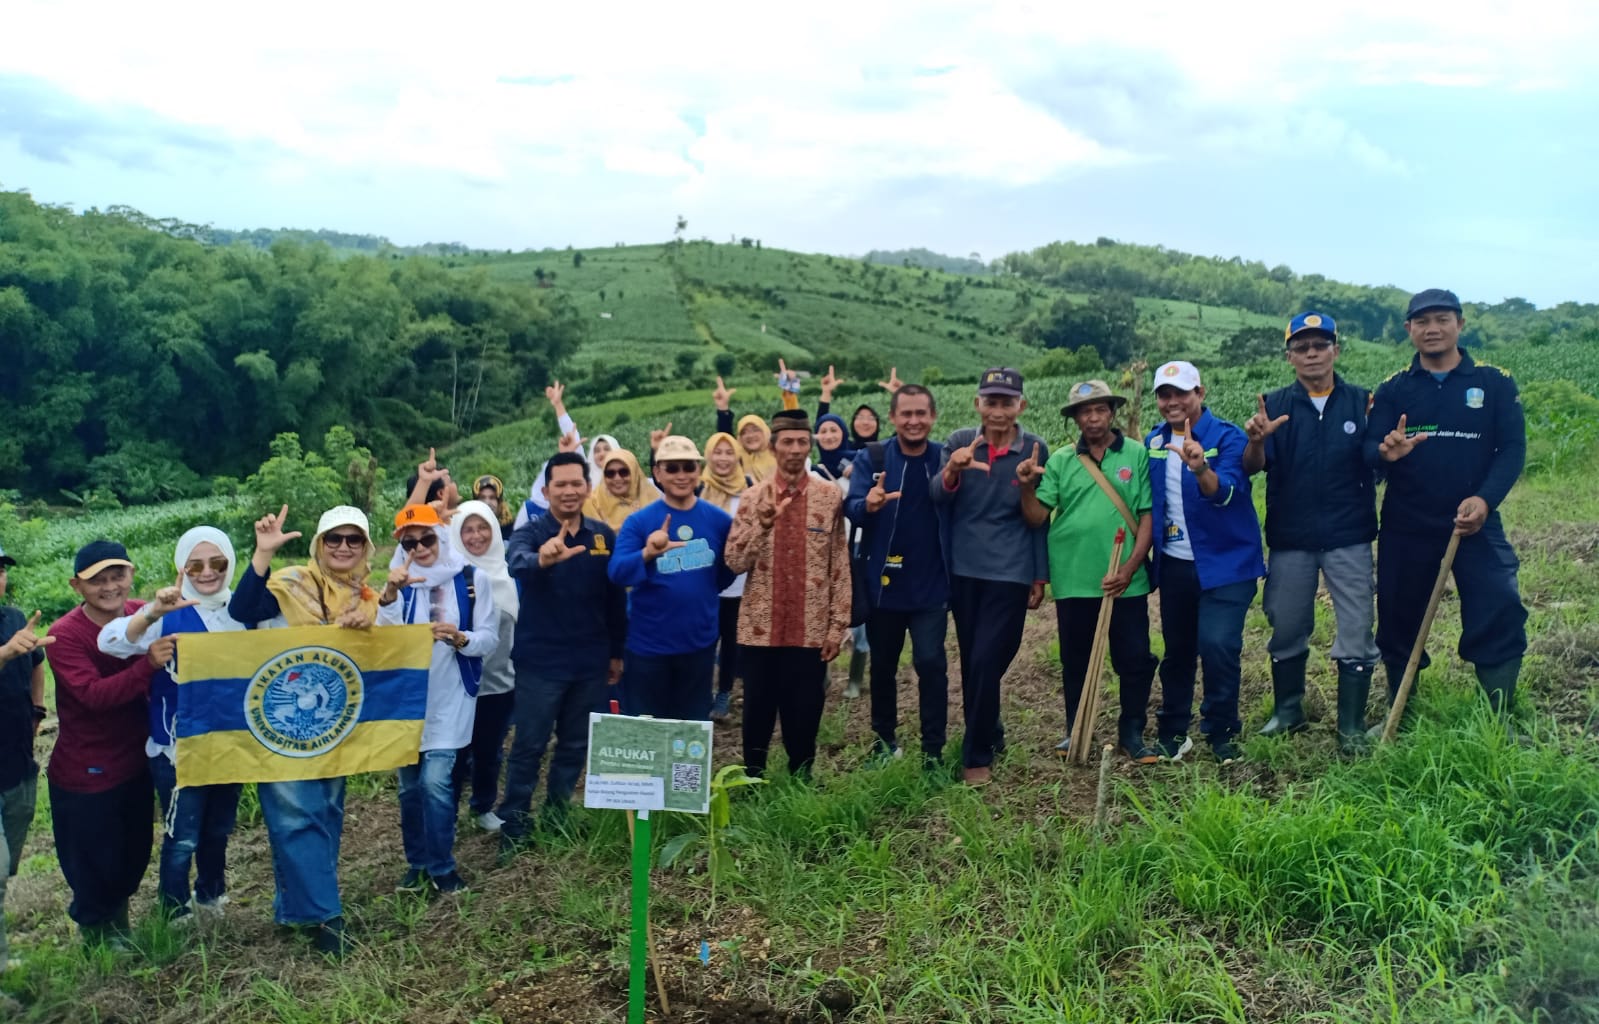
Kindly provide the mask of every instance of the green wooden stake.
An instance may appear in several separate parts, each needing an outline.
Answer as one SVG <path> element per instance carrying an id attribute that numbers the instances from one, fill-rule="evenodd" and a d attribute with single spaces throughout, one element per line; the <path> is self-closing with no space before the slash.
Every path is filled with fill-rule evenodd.
<path id="1" fill-rule="evenodd" d="M 631 953 L 629 983 L 629 1024 L 645 1024 L 648 945 L 648 901 L 651 837 L 649 810 L 639 810 L 637 814 L 632 856 L 631 933 Z"/>

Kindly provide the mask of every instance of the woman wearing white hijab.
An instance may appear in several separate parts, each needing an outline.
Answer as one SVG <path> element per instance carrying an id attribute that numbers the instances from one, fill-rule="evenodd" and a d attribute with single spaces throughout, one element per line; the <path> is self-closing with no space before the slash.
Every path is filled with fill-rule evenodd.
<path id="1" fill-rule="evenodd" d="M 503 539 L 492 508 L 482 501 L 468 501 L 459 506 L 449 524 L 451 548 L 489 580 L 499 621 L 499 643 L 493 653 L 484 659 L 471 743 L 458 752 L 454 782 L 459 793 L 471 782 L 470 811 L 480 827 L 489 832 L 498 832 L 503 823 L 494 812 L 497 801 L 504 746 L 514 706 L 514 673 L 511 660 L 515 623 L 519 612 L 519 589 L 508 573 Z"/>
<path id="2" fill-rule="evenodd" d="M 228 839 L 234 827 L 241 785 L 233 784 L 177 788 L 175 766 L 177 685 L 165 667 L 151 677 L 149 700 L 149 736 L 145 746 L 165 821 L 158 876 L 158 906 L 171 919 L 188 916 L 194 910 L 219 914 L 226 900 L 225 868 Z M 102 652 L 118 657 L 132 657 L 153 650 L 169 662 L 176 634 L 237 631 L 246 628 L 227 613 L 236 558 L 229 538 L 217 528 L 202 526 L 188 530 L 178 541 L 174 562 L 179 573 L 178 584 L 161 589 L 152 602 L 134 614 L 113 620 L 102 629 L 98 642 Z M 196 871 L 192 900 L 189 890 L 191 861 Z"/>

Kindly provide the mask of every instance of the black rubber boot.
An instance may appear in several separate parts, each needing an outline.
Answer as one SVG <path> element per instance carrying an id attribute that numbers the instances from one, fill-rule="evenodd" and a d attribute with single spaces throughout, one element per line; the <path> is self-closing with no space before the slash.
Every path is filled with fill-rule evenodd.
<path id="1" fill-rule="evenodd" d="M 1475 666 L 1476 675 L 1495 712 L 1508 715 L 1511 709 L 1522 660 L 1520 657 L 1492 666 Z"/>
<path id="2" fill-rule="evenodd" d="M 1296 733 L 1308 728 L 1303 707 L 1306 680 L 1306 669 L 1309 656 L 1307 652 L 1296 657 L 1284 659 L 1273 659 L 1272 670 L 1274 697 L 1274 713 L 1260 731 L 1260 735 L 1273 736 Z"/>
<path id="3" fill-rule="evenodd" d="M 1338 663 L 1337 698 L 1338 722 L 1338 742 L 1340 751 L 1345 754 L 1357 754 L 1365 752 L 1369 746 L 1365 723 L 1365 711 L 1369 696 L 1373 666 L 1358 662 L 1342 661 Z"/>
<path id="4" fill-rule="evenodd" d="M 852 648 L 850 658 L 848 682 L 843 694 L 847 698 L 851 699 L 858 698 L 861 694 L 868 661 L 868 654 Z"/>

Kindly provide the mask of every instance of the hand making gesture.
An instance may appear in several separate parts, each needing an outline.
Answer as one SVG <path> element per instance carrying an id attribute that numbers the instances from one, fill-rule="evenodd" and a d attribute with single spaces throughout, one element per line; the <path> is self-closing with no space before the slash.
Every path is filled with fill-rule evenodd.
<path id="1" fill-rule="evenodd" d="M 716 379 L 716 388 L 713 392 L 713 401 L 717 411 L 727 411 L 729 407 L 731 396 L 736 393 L 736 388 L 726 388 L 723 377 L 719 376 Z"/>
<path id="2" fill-rule="evenodd" d="M 781 390 L 798 394 L 800 390 L 800 381 L 797 372 L 789 370 L 784 359 L 779 357 L 779 370 L 774 376 Z"/>
<path id="3" fill-rule="evenodd" d="M 833 365 L 829 365 L 827 372 L 820 380 L 819 385 L 820 390 L 819 401 L 830 403 L 835 389 L 846 381 L 842 378 L 836 377 Z"/>
<path id="4" fill-rule="evenodd" d="M 1182 433 L 1184 438 L 1181 443 L 1172 442 L 1167 445 L 1168 450 L 1177 454 L 1192 473 L 1198 474 L 1209 468 L 1203 448 L 1192 435 L 1191 421 L 1185 419 Z"/>
<path id="5" fill-rule="evenodd" d="M 671 434 L 673 424 L 669 420 L 663 428 L 656 429 L 652 429 L 650 433 L 650 451 L 653 452 L 658 449 L 662 441 Z"/>
<path id="6" fill-rule="evenodd" d="M 436 456 L 436 450 L 430 446 L 429 459 L 417 465 L 418 482 L 419 488 L 423 494 L 429 489 L 434 481 L 446 478 L 449 471 L 437 465 Z"/>
<path id="7" fill-rule="evenodd" d="M 564 523 L 559 531 L 539 548 L 538 559 L 540 568 L 547 568 L 588 551 L 585 545 L 570 545 L 566 542 L 577 534 L 577 527 L 568 528 Z"/>
<path id="8" fill-rule="evenodd" d="M 1026 487 L 1036 487 L 1044 472 L 1044 468 L 1040 462 L 1041 447 L 1039 443 L 1035 442 L 1032 452 L 1029 458 L 1019 463 L 1016 470 L 1016 476 L 1020 485 Z"/>
<path id="9" fill-rule="evenodd" d="M 558 452 L 574 452 L 579 450 L 580 446 L 579 440 L 575 431 L 563 433 L 558 442 Z"/>
<path id="10" fill-rule="evenodd" d="M 287 507 L 285 503 L 277 515 L 269 514 L 256 521 L 254 525 L 256 545 L 252 561 L 252 566 L 258 575 L 265 576 L 269 569 L 272 557 L 288 542 L 302 537 L 302 533 L 298 531 L 284 532 L 283 528 L 287 515 Z"/>
<path id="11" fill-rule="evenodd" d="M 896 500 L 902 497 L 902 491 L 886 492 L 883 487 L 880 473 L 865 497 L 865 509 L 870 514 L 874 514 L 882 509 L 889 501 Z"/>
<path id="12" fill-rule="evenodd" d="M 183 576 L 180 570 L 176 581 L 171 585 L 158 590 L 152 602 L 145 605 L 141 612 L 147 622 L 153 622 L 163 616 L 178 609 L 198 605 L 198 600 L 184 599 L 181 588 Z"/>
<path id="13" fill-rule="evenodd" d="M 0 645 L 0 664 L 22 657 L 30 655 L 35 649 L 53 644 L 56 638 L 51 636 L 38 637 L 34 632 L 41 618 L 41 612 L 36 610 L 28 620 L 25 626 L 17 631 L 4 645 Z"/>
<path id="14" fill-rule="evenodd" d="M 407 555 L 404 561 L 401 565 L 389 570 L 383 591 L 379 599 L 380 604 L 389 605 L 396 599 L 401 591 L 412 584 L 424 582 L 423 577 L 411 576 L 410 571 L 413 560 L 413 555 Z"/>
<path id="15" fill-rule="evenodd" d="M 1406 415 L 1402 414 L 1395 428 L 1387 434 L 1379 445 L 1379 453 L 1384 461 L 1392 462 L 1397 461 L 1410 453 L 1416 445 L 1428 439 L 1429 435 L 1425 431 L 1406 436 Z"/>
<path id="16" fill-rule="evenodd" d="M 685 547 L 685 542 L 671 540 L 669 533 L 671 515 L 667 513 L 660 528 L 650 533 L 647 538 L 643 551 L 643 557 L 646 562 L 654 560 L 669 550 Z"/>
<path id="17" fill-rule="evenodd" d="M 897 377 L 897 367 L 891 367 L 889 380 L 879 382 L 879 386 L 889 392 L 891 395 L 895 393 L 903 386 L 903 382 Z"/>
<path id="18" fill-rule="evenodd" d="M 763 491 L 756 505 L 756 517 L 763 530 L 770 530 L 794 500 L 792 495 L 774 503 L 773 498 L 773 491 L 768 488 Z"/>
<path id="19" fill-rule="evenodd" d="M 1264 394 L 1258 394 L 1258 411 L 1243 424 L 1249 442 L 1259 442 L 1277 431 L 1291 417 L 1285 414 L 1274 419 L 1268 416 Z"/>
<path id="20" fill-rule="evenodd" d="M 968 445 L 953 451 L 945 467 L 944 474 L 946 482 L 952 487 L 958 482 L 961 473 L 970 470 L 990 472 L 990 464 L 977 460 L 977 445 L 983 441 L 982 433 L 978 433 Z"/>

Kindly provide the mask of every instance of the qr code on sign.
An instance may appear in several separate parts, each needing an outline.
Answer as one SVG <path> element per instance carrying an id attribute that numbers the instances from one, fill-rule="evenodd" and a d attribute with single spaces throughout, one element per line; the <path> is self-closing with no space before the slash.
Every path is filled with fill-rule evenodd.
<path id="1" fill-rule="evenodd" d="M 697 763 L 672 763 L 672 781 L 671 788 L 673 792 L 696 792 L 701 786 L 701 776 L 702 766 Z"/>

